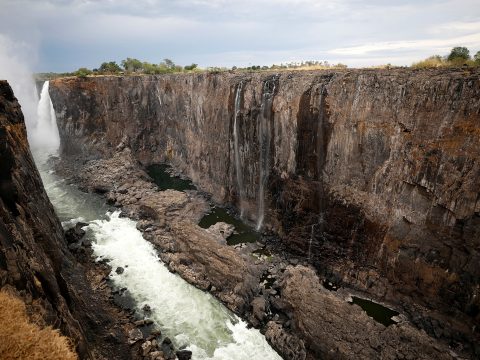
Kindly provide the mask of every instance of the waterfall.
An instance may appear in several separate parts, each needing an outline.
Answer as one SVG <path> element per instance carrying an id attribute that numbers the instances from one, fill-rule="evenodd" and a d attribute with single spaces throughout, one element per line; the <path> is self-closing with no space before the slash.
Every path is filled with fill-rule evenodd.
<path id="1" fill-rule="evenodd" d="M 324 113 L 325 105 L 324 91 L 325 93 L 327 91 L 322 85 L 319 90 L 318 116 L 317 121 L 318 121 L 316 146 L 317 162 L 317 169 L 319 185 L 319 213 L 317 222 L 311 225 L 311 231 L 308 249 L 308 261 L 312 261 L 312 247 L 315 236 L 314 230 L 316 226 L 321 239 L 324 238 L 325 214 L 325 191 L 324 187 L 323 174 L 325 162 L 325 111 Z"/>
<path id="2" fill-rule="evenodd" d="M 310 237 L 309 241 L 308 254 L 308 260 L 310 263 L 311 257 L 311 250 L 314 234 L 314 229 L 316 224 L 312 224 L 311 227 Z"/>
<path id="3" fill-rule="evenodd" d="M 49 93 L 49 81 L 45 81 L 42 88 L 37 108 L 37 119 L 32 129 L 28 129 L 31 133 L 29 139 L 30 139 L 33 152 L 38 153 L 38 152 L 51 154 L 55 153 L 58 149 L 60 142 L 55 113 Z"/>
<path id="4" fill-rule="evenodd" d="M 314 231 L 316 226 L 320 227 L 319 228 L 320 237 L 323 239 L 324 223 L 324 214 L 325 213 L 321 212 L 318 217 L 318 222 L 313 224 L 312 223 L 311 228 L 308 251 L 308 261 L 310 262 L 312 259 L 312 247 L 315 235 Z"/>
<path id="5" fill-rule="evenodd" d="M 240 209 L 241 218 L 243 218 L 244 212 L 244 196 L 243 177 L 239 146 L 239 126 L 238 122 L 240 114 L 241 99 L 243 87 L 243 80 L 238 85 L 236 89 L 235 101 L 233 134 L 234 140 L 234 149 L 235 159 L 236 177 L 239 197 Z"/>
<path id="6" fill-rule="evenodd" d="M 271 132 L 272 105 L 275 93 L 277 77 L 275 76 L 270 79 L 265 81 L 263 85 L 261 111 L 258 124 L 258 134 L 260 158 L 259 163 L 259 180 L 258 203 L 258 216 L 256 229 L 259 230 L 263 227 L 265 208 L 265 186 L 266 188 L 269 172 L 269 160 L 270 154 Z"/>

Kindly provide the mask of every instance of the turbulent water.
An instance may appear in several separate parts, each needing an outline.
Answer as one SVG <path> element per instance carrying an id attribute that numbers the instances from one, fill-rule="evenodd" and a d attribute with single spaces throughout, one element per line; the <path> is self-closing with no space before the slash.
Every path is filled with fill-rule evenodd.
<path id="1" fill-rule="evenodd" d="M 46 190 L 62 223 L 67 226 L 80 220 L 88 222 L 87 234 L 92 237 L 94 253 L 97 258 L 109 259 L 112 268 L 122 267 L 126 270 L 121 274 L 111 273 L 111 279 L 116 287 L 128 289 L 135 302 L 138 314 L 146 303 L 152 308 L 151 318 L 166 336 L 171 338 L 177 348 L 185 347 L 193 352 L 193 359 L 281 359 L 279 355 L 271 348 L 261 333 L 254 329 L 247 329 L 247 324 L 232 313 L 208 293 L 203 292 L 187 283 L 177 275 L 171 274 L 158 257 L 152 245 L 144 239 L 132 220 L 119 217 L 119 212 L 110 213 L 99 196 L 83 193 L 57 176 L 51 171 L 47 158 L 54 153 L 55 143 L 43 152 L 35 151 L 35 156 Z"/>
<path id="2" fill-rule="evenodd" d="M 190 285 L 178 276 L 170 273 L 159 259 L 153 246 L 145 240 L 135 226 L 135 222 L 124 218 L 119 218 L 119 212 L 109 215 L 109 220 L 100 220 L 92 222 L 90 228 L 95 233 L 94 254 L 111 260 L 110 264 L 113 268 L 124 267 L 125 271 L 119 275 L 114 272 L 111 276 L 115 284 L 120 287 L 127 287 L 140 308 L 148 303 L 153 312 L 152 318 L 168 336 L 172 338 L 178 347 L 185 347 L 192 350 L 196 359 L 249 359 L 253 358 L 270 359 L 278 358 L 258 331 L 246 328 L 246 324 L 228 310 L 211 296 Z"/>

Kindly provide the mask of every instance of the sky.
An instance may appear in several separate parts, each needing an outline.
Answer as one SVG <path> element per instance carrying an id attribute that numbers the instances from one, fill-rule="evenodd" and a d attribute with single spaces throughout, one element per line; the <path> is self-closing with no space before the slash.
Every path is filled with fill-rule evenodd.
<path id="1" fill-rule="evenodd" d="M 105 61 L 120 61 L 128 56 L 158 64 L 166 57 L 181 65 L 196 63 L 202 67 L 267 65 L 306 60 L 314 60 L 345 63 L 350 67 L 362 67 L 382 64 L 409 65 L 431 55 L 446 55 L 453 46 L 467 46 L 473 54 L 480 50 L 480 0 L 276 0 L 0 0 L 0 52 L 14 54 L 28 64 L 35 72 L 57 72 L 72 71 L 82 67 L 95 68 Z"/>

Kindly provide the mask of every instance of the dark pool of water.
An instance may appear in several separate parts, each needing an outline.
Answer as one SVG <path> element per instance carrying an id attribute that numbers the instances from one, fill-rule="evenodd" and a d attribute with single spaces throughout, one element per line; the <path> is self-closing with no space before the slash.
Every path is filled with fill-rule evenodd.
<path id="1" fill-rule="evenodd" d="M 322 283 L 325 288 L 330 291 L 337 291 L 338 289 L 337 285 L 327 280 L 324 280 L 323 283 Z"/>
<path id="2" fill-rule="evenodd" d="M 174 189 L 179 191 L 190 190 L 195 190 L 196 188 L 190 180 L 175 176 L 171 175 L 171 167 L 166 164 L 154 164 L 147 167 L 147 173 L 153 180 L 160 190 Z"/>
<path id="3" fill-rule="evenodd" d="M 260 239 L 261 235 L 251 227 L 240 219 L 232 215 L 225 209 L 221 207 L 214 207 L 213 210 L 202 218 L 199 223 L 199 226 L 203 228 L 208 228 L 218 222 L 224 222 L 233 225 L 235 228 L 235 232 L 227 240 L 227 245 L 234 245 L 242 243 L 252 243 L 257 241 Z"/>
<path id="4" fill-rule="evenodd" d="M 399 315 L 399 313 L 384 306 L 369 300 L 363 299 L 353 296 L 352 299 L 353 300 L 352 304 L 356 304 L 360 306 L 367 314 L 367 315 L 371 317 L 378 322 L 386 326 L 388 326 L 397 323 L 391 318 L 394 316 Z"/>

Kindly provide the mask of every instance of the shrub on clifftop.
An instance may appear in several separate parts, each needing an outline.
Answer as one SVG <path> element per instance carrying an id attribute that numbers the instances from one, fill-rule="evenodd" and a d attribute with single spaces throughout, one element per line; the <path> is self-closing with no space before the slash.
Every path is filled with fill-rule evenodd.
<path id="1" fill-rule="evenodd" d="M 120 73 L 122 70 L 120 66 L 114 61 L 109 61 L 111 62 L 103 62 L 99 68 L 98 71 L 102 73 Z"/>
<path id="2" fill-rule="evenodd" d="M 74 75 L 79 77 L 84 78 L 93 73 L 92 71 L 86 68 L 79 68 L 74 74 Z"/>
<path id="3" fill-rule="evenodd" d="M 474 61 L 476 65 L 480 65 L 480 51 L 478 51 L 474 56 Z"/>
<path id="4" fill-rule="evenodd" d="M 447 58 L 448 61 L 465 61 L 470 59 L 470 51 L 465 47 L 454 47 L 451 51 Z"/>
<path id="5" fill-rule="evenodd" d="M 444 57 L 437 55 L 431 56 L 426 59 L 416 63 L 412 64 L 412 67 L 417 68 L 428 68 L 447 67 L 470 66 L 480 66 L 480 51 L 477 52 L 474 57 L 474 60 L 471 59 L 469 49 L 465 47 L 455 47 L 451 50 L 450 54 Z"/>

